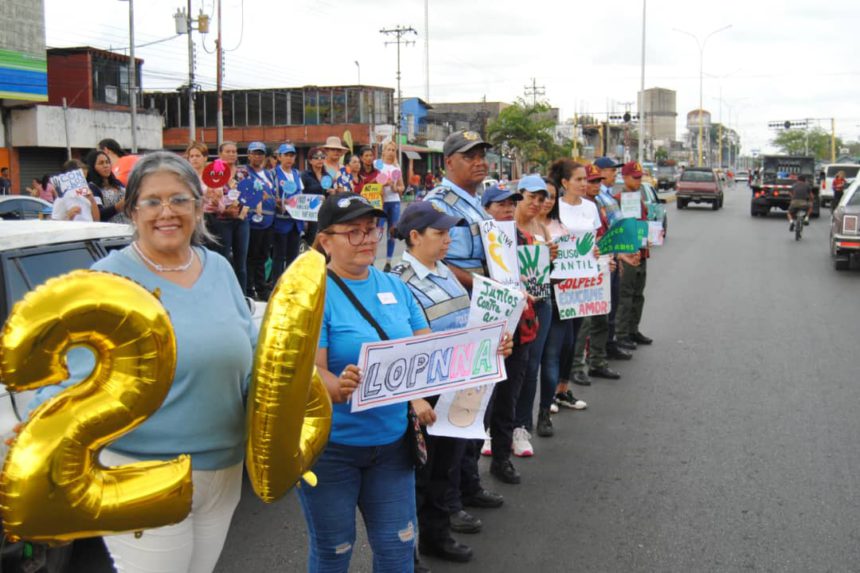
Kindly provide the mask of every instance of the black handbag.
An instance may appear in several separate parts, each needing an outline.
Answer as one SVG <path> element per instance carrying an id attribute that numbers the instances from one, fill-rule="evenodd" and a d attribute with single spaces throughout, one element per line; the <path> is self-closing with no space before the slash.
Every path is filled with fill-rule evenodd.
<path id="1" fill-rule="evenodd" d="M 411 450 L 413 462 L 417 467 L 423 467 L 427 461 L 427 450 L 426 441 L 416 413 L 410 402 L 407 402 L 407 439 Z M 361 315 L 377 332 L 381 340 L 390 340 L 390 338 L 379 324 L 357 298 L 351 290 L 335 272 L 328 268 L 327 274 L 339 287 Z"/>

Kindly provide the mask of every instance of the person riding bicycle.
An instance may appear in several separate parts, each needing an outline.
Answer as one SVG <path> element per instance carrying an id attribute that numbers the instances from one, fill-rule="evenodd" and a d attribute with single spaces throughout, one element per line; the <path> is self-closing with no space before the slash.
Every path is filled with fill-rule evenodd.
<path id="1" fill-rule="evenodd" d="M 797 180 L 793 185 L 791 189 L 791 200 L 788 212 L 788 219 L 790 222 L 790 226 L 789 230 L 793 232 L 795 227 L 795 219 L 799 211 L 804 210 L 807 216 L 811 212 L 814 199 L 814 194 L 811 187 L 807 182 L 807 175 L 799 175 Z M 804 224 L 801 219 L 800 224 Z"/>

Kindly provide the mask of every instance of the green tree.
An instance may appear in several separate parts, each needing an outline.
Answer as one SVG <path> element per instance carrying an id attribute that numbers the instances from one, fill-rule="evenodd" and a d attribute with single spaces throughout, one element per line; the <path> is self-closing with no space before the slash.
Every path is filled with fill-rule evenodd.
<path id="1" fill-rule="evenodd" d="M 807 147 L 807 131 L 798 129 L 782 131 L 772 140 L 772 144 L 788 155 L 805 155 Z M 821 160 L 829 160 L 831 156 L 831 134 L 818 126 L 808 130 L 808 153 Z M 836 137 L 836 151 L 843 145 L 841 139 Z"/>
<path id="2" fill-rule="evenodd" d="M 654 157 L 655 161 L 664 161 L 668 159 L 669 155 L 668 151 L 663 147 L 659 147 L 654 153 Z"/>
<path id="3" fill-rule="evenodd" d="M 532 106 L 519 99 L 516 103 L 503 109 L 497 118 L 488 125 L 488 140 L 497 148 L 504 146 L 511 151 L 527 171 L 537 164 L 544 168 L 552 161 L 563 156 L 570 156 L 572 143 L 568 142 L 564 145 L 555 144 L 554 136 L 555 121 L 550 114 L 551 107 L 543 102 Z"/>

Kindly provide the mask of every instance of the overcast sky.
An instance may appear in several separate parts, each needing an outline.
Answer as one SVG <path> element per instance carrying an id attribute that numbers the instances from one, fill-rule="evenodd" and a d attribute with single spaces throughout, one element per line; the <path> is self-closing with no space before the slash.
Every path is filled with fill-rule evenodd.
<path id="1" fill-rule="evenodd" d="M 647 6 L 645 86 L 677 90 L 678 138 L 683 134 L 686 113 L 699 107 L 699 50 L 693 38 L 674 29 L 703 37 L 725 25 L 731 27 L 710 37 L 704 51 L 703 107 L 719 120 L 722 93 L 722 121 L 740 131 L 743 149 L 766 149 L 774 134 L 767 127 L 767 121 L 835 117 L 838 136 L 855 141 L 860 133 L 860 67 L 856 28 L 860 11 L 856 0 L 828 0 L 683 2 L 679 0 L 649 0 Z M 623 111 L 623 102 L 635 102 L 640 83 L 642 1 L 602 2 L 495 0 L 489 1 L 429 0 L 430 101 L 512 101 L 524 95 L 524 88 L 534 78 L 550 104 L 561 108 L 563 119 L 583 112 Z M 396 87 L 396 50 L 378 30 L 398 25 L 413 26 L 419 33 L 408 37 L 416 44 L 401 48 L 402 95 L 425 97 L 424 0 L 223 0 L 223 31 L 226 54 L 225 88 L 276 87 L 355 84 L 360 69 L 362 84 Z M 88 0 L 84 3 L 65 0 L 45 0 L 47 44 L 51 47 L 89 45 L 105 49 L 128 47 L 128 3 L 116 0 Z M 175 36 L 166 42 L 137 49 L 137 55 L 145 60 L 143 86 L 145 90 L 170 90 L 187 80 L 187 37 L 175 35 L 174 11 L 186 3 L 179 0 L 138 0 L 135 4 L 136 45 Z M 216 62 L 214 51 L 215 21 L 207 37 L 195 33 L 198 81 L 207 89 L 214 89 Z M 214 0 L 192 0 L 192 12 L 215 13 Z M 820 124 L 830 130 L 829 119 Z"/>

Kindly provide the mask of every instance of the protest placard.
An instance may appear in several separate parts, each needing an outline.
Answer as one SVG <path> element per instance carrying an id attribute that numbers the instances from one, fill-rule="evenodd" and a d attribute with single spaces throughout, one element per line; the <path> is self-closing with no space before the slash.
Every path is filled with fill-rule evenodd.
<path id="1" fill-rule="evenodd" d="M 434 436 L 442 436 L 469 439 L 484 439 L 486 435 L 484 424 L 484 417 L 493 389 L 493 385 L 482 385 L 466 389 L 442 394 L 434 408 L 437 417 L 436 422 L 431 425 L 427 426 L 427 433 Z"/>
<path id="2" fill-rule="evenodd" d="M 627 218 L 639 218 L 641 215 L 641 195 L 639 191 L 633 192 L 622 192 L 620 196 L 621 198 L 621 209 L 622 217 Z"/>
<path id="3" fill-rule="evenodd" d="M 518 269 L 516 245 L 516 230 L 514 221 L 503 221 L 486 220 L 479 223 L 482 240 L 484 247 L 490 277 L 505 285 L 520 285 L 520 274 Z"/>
<path id="4" fill-rule="evenodd" d="M 554 285 L 555 297 L 560 319 L 578 318 L 606 314 L 611 311 L 611 294 L 610 275 L 608 267 L 608 257 L 601 257 L 599 264 L 599 273 L 593 277 L 583 277 L 564 280 Z"/>
<path id="5" fill-rule="evenodd" d="M 547 298 L 551 295 L 550 276 L 550 254 L 548 245 L 524 245 L 517 247 L 521 279 L 527 292 L 536 298 L 543 299 Z"/>
<path id="6" fill-rule="evenodd" d="M 362 187 L 361 196 L 368 200 L 373 207 L 377 209 L 383 209 L 383 186 L 378 183 L 367 183 Z"/>
<path id="7" fill-rule="evenodd" d="M 285 200 L 286 210 L 293 219 L 305 221 L 317 221 L 318 212 L 323 202 L 324 197 L 322 195 L 306 194 L 298 194 Z"/>
<path id="8" fill-rule="evenodd" d="M 497 382 L 506 378 L 504 361 L 498 350 L 506 325 L 502 321 L 492 324 L 445 331 L 407 338 L 362 344 L 357 365 L 363 372 L 362 382 L 352 396 L 351 412 L 356 412 L 428 396 Z"/>
<path id="9" fill-rule="evenodd" d="M 594 255 L 594 247 L 595 233 L 587 232 L 578 237 L 569 234 L 559 238 L 557 242 L 559 246 L 557 257 L 552 263 L 552 271 L 549 278 L 556 279 L 562 279 L 595 276 L 598 272 L 597 260 Z"/>
<path id="10" fill-rule="evenodd" d="M 86 178 L 81 168 L 67 172 L 58 174 L 52 177 L 51 180 L 58 192 L 59 196 L 66 196 L 67 193 L 77 195 L 84 195 L 90 192 Z"/>
<path id="11" fill-rule="evenodd" d="M 503 285 L 491 279 L 473 274 L 473 282 L 471 303 L 468 321 L 468 326 L 475 326 L 483 324 L 490 324 L 502 320 L 506 321 L 506 332 L 514 333 L 525 306 L 525 296 L 520 287 L 514 287 Z"/>
<path id="12" fill-rule="evenodd" d="M 648 227 L 647 222 L 628 218 L 620 220 L 613 224 L 610 228 L 598 242 L 599 249 L 602 254 L 619 253 L 634 253 L 639 251 L 648 235 Z"/>
<path id="13" fill-rule="evenodd" d="M 662 246 L 664 241 L 663 230 L 663 225 L 662 221 L 648 221 L 648 242 L 653 246 Z"/>

